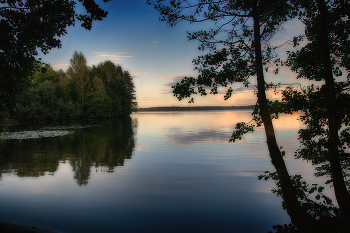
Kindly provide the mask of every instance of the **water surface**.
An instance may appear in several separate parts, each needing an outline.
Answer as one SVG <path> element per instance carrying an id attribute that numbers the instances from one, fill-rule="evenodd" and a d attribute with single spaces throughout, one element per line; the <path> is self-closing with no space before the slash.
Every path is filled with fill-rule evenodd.
<path id="1" fill-rule="evenodd" d="M 35 126 L 6 128 L 4 133 L 0 134 L 0 221 L 38 227 L 61 232 L 269 232 L 273 225 L 290 223 L 289 217 L 281 207 L 281 199 L 270 191 L 273 187 L 272 181 L 258 181 L 257 176 L 273 168 L 269 159 L 263 129 L 245 135 L 240 142 L 228 143 L 236 122 L 251 121 L 251 113 L 247 110 L 237 111 L 154 112 L 135 113 L 129 118 L 125 118 L 78 125 L 47 127 Z M 283 116 L 274 123 L 279 143 L 287 153 L 287 165 L 292 173 L 302 173 L 306 179 L 312 179 L 313 170 L 308 163 L 293 160 L 293 153 L 299 147 L 297 131 L 303 125 L 297 120 L 298 114 Z"/>

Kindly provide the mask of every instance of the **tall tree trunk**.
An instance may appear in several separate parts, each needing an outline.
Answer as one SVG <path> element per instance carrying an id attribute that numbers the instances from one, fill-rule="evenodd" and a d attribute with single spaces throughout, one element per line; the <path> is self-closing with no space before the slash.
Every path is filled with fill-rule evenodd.
<path id="1" fill-rule="evenodd" d="M 324 0 L 317 0 L 317 4 L 319 12 L 319 38 L 321 50 L 324 69 L 324 74 L 326 89 L 327 104 L 328 114 L 329 130 L 328 135 L 328 142 L 329 160 L 331 167 L 331 172 L 335 195 L 339 206 L 341 209 L 342 214 L 348 218 L 350 217 L 350 195 L 347 189 L 345 184 L 340 162 L 338 146 L 339 146 L 338 125 L 338 121 L 336 115 L 336 103 L 334 91 L 334 82 L 331 61 L 328 35 L 327 14 L 328 13 L 327 6 Z"/>
<path id="2" fill-rule="evenodd" d="M 271 117 L 268 109 L 268 105 L 266 97 L 262 58 L 261 45 L 260 24 L 257 0 L 252 0 L 252 15 L 254 22 L 254 38 L 255 60 L 255 66 L 257 74 L 257 78 L 258 92 L 257 96 L 260 109 L 260 114 L 263 121 L 264 125 L 268 148 L 270 155 L 271 161 L 277 172 L 281 186 L 282 191 L 287 210 L 287 212 L 291 218 L 293 224 L 297 226 L 302 232 L 313 232 L 314 220 L 307 214 L 303 210 L 297 198 L 295 189 L 292 183 L 281 152 L 277 143 Z"/>

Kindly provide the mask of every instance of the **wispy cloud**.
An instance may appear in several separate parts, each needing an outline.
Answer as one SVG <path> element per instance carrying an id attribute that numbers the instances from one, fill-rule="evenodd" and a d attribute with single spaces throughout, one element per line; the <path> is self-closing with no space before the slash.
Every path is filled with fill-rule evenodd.
<path id="1" fill-rule="evenodd" d="M 161 94 L 167 94 L 165 95 L 169 94 L 173 94 L 173 89 L 169 86 L 168 88 L 160 89 Z"/>
<path id="2" fill-rule="evenodd" d="M 157 100 L 157 98 L 155 97 L 142 97 L 141 100 Z"/>
<path id="3" fill-rule="evenodd" d="M 136 78 L 140 77 L 144 77 L 148 75 L 149 73 L 150 72 L 146 71 L 146 69 L 142 69 L 140 70 L 132 71 L 131 74 L 132 77 Z"/>
<path id="4" fill-rule="evenodd" d="M 94 52 L 93 55 L 94 53 L 93 57 L 101 58 L 106 59 L 115 60 L 119 60 L 125 58 L 134 57 L 130 55 L 127 55 L 127 52 L 114 53 L 98 52 Z"/>
<path id="5" fill-rule="evenodd" d="M 101 62 L 108 60 L 109 60 L 116 63 L 116 62 L 120 62 L 120 60 L 122 60 L 126 58 L 130 58 L 134 56 L 128 55 L 128 53 L 126 52 L 112 53 L 104 52 L 100 52 L 96 51 L 91 54 L 92 55 L 87 56 L 87 63 L 89 66 L 96 65 Z"/>
<path id="6" fill-rule="evenodd" d="M 161 77 L 164 81 L 163 85 L 169 87 L 170 87 L 176 84 L 176 83 L 181 82 L 182 79 L 187 76 L 187 77 L 191 77 L 191 75 L 179 74 L 177 75 L 176 75 L 172 77 L 164 77 L 166 76 Z"/>

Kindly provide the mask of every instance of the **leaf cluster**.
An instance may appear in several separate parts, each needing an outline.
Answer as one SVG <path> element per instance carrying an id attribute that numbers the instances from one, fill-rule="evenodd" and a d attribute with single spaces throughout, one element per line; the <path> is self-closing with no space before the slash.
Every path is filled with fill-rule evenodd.
<path id="1" fill-rule="evenodd" d="M 289 114 L 298 111 L 302 111 L 301 121 L 306 125 L 306 128 L 299 130 L 299 139 L 301 143 L 301 147 L 296 153 L 296 157 L 310 161 L 316 166 L 317 176 L 330 175 L 330 170 L 328 146 L 328 113 L 326 104 L 327 100 L 325 94 L 326 85 L 319 87 L 311 86 L 298 90 L 290 88 L 285 89 L 282 93 L 284 103 L 282 112 Z M 349 86 L 349 82 L 337 82 L 335 85 L 335 93 L 337 117 L 339 137 L 339 152 L 343 173 L 345 177 L 347 186 L 350 187 L 349 180 L 350 173 L 349 170 L 349 160 L 350 156 L 348 152 L 350 148 L 350 109 L 348 104 L 350 100 Z"/>
<path id="2" fill-rule="evenodd" d="M 300 20 L 305 24 L 305 34 L 294 38 L 294 45 L 295 47 L 299 46 L 302 41 L 306 42 L 306 45 L 295 51 L 288 51 L 288 58 L 285 64 L 298 74 L 297 78 L 304 78 L 319 81 L 323 79 L 323 66 L 319 34 L 320 24 L 320 16 L 316 1 L 294 1 L 296 7 L 300 9 L 298 14 Z M 349 80 L 350 76 L 350 62 L 349 58 L 350 50 L 350 39 L 348 35 L 350 34 L 350 26 L 349 21 L 350 13 L 350 5 L 348 1 L 338 0 L 327 1 L 327 8 L 328 12 L 327 16 L 328 32 L 328 37 L 330 48 L 331 62 L 334 76 L 337 77 L 342 76 L 345 68 Z"/>
<path id="3" fill-rule="evenodd" d="M 325 188 L 316 184 L 309 185 L 307 182 L 303 180 L 301 175 L 295 175 L 291 176 L 291 180 L 296 191 L 296 195 L 303 209 L 308 213 L 315 219 L 321 219 L 325 218 L 332 217 L 339 214 L 338 208 L 334 206 L 331 199 L 323 194 Z M 265 171 L 264 175 L 259 175 L 259 180 L 263 179 L 266 180 L 273 179 L 276 183 L 276 187 L 272 188 L 272 192 L 277 194 L 279 196 L 283 197 L 283 194 L 280 183 L 279 178 L 276 172 Z M 282 205 L 285 210 L 286 207 L 284 201 L 283 201 Z"/>

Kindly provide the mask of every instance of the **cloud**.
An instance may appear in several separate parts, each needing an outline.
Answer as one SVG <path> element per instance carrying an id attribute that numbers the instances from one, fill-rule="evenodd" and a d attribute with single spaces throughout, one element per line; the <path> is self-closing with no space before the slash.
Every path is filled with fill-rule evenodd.
<path id="1" fill-rule="evenodd" d="M 181 81 L 184 77 L 191 77 L 191 75 L 180 74 L 176 74 L 178 75 L 175 75 L 171 77 L 164 77 L 166 76 L 161 77 L 165 82 L 162 84 L 165 86 L 170 87 Z"/>
<path id="2" fill-rule="evenodd" d="M 104 52 L 98 52 L 96 51 L 91 54 L 85 57 L 87 60 L 87 65 L 90 66 L 95 65 L 99 63 L 104 61 L 109 60 L 113 62 L 119 61 L 126 58 L 130 58 L 134 57 L 126 52 L 112 53 Z M 61 62 L 59 62 L 63 60 L 66 61 L 71 59 L 71 57 L 66 57 L 62 59 L 55 58 L 54 62 L 50 62 L 55 71 L 61 69 L 65 71 L 69 66 L 70 64 L 66 62 L 65 63 Z M 133 73 L 136 73 L 135 76 L 139 76 L 139 73 L 135 72 Z"/>
<path id="3" fill-rule="evenodd" d="M 128 55 L 127 56 L 127 52 L 114 53 L 100 52 L 93 52 L 93 54 L 90 59 L 86 59 L 88 60 L 88 65 L 90 65 L 94 64 L 108 60 L 115 61 L 119 61 L 125 58 L 130 58 L 134 56 Z"/>
<path id="4" fill-rule="evenodd" d="M 173 90 L 169 85 L 169 88 L 160 89 L 161 94 L 169 95 L 168 94 L 174 95 L 173 94 Z"/>
<path id="5" fill-rule="evenodd" d="M 57 63 L 53 65 L 49 64 L 54 68 L 52 69 L 57 70 L 62 69 L 64 71 L 68 69 L 66 68 L 68 68 L 70 64 L 68 63 Z"/>
<path id="6" fill-rule="evenodd" d="M 157 98 L 155 97 L 142 97 L 141 100 L 157 100 Z"/>
<path id="7" fill-rule="evenodd" d="M 131 74 L 132 77 L 136 78 L 140 77 L 144 77 L 148 75 L 150 73 L 144 69 L 142 69 L 140 70 L 132 71 Z"/>
<path id="8" fill-rule="evenodd" d="M 134 56 L 127 55 L 126 56 L 127 52 L 114 53 L 98 52 L 94 52 L 94 57 L 100 57 L 114 59 L 120 59 L 125 58 L 132 57 Z"/>
<path id="9" fill-rule="evenodd" d="M 232 95 L 238 95 L 242 93 L 253 93 L 255 89 L 251 86 L 247 87 L 245 87 L 243 83 L 233 83 L 227 87 L 223 87 L 219 86 L 218 88 L 218 92 L 217 96 L 220 96 L 221 99 L 223 99 L 223 95 L 225 95 L 229 87 L 232 87 L 233 91 Z M 173 89 L 170 87 L 180 82 L 185 76 L 190 77 L 190 75 L 178 74 L 177 75 L 172 77 L 168 77 L 164 76 L 160 78 L 164 80 L 165 81 L 161 84 L 165 87 L 164 88 L 160 90 L 162 95 L 164 94 L 169 95 L 167 94 L 173 95 Z M 206 87 L 208 95 L 210 92 L 210 87 Z M 192 96 L 195 97 L 195 96 L 196 95 Z"/>

